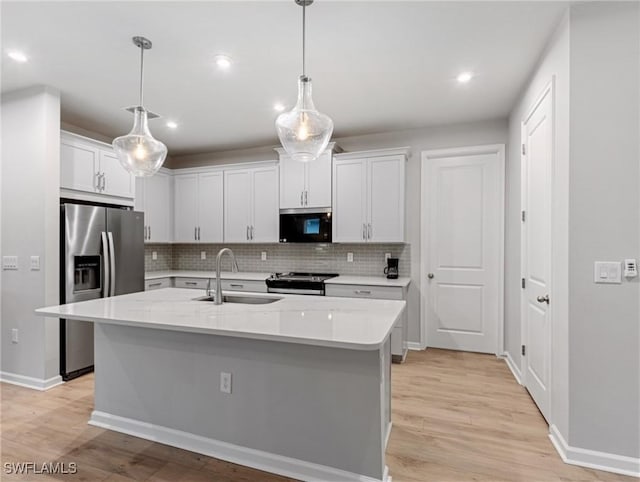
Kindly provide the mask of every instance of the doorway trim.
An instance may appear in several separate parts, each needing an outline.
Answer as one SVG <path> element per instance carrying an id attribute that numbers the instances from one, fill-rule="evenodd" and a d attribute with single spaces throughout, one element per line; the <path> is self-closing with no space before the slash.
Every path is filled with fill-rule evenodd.
<path id="1" fill-rule="evenodd" d="M 429 271 L 427 267 L 430 261 L 428 236 L 429 228 L 429 188 L 428 163 L 435 158 L 448 158 L 467 155 L 496 154 L 498 160 L 499 182 L 501 188 L 499 194 L 499 201 L 500 211 L 498 216 L 499 222 L 499 259 L 498 282 L 499 310 L 497 335 L 494 352 L 497 356 L 502 356 L 504 349 L 504 266 L 505 230 L 505 144 L 491 144 L 487 145 L 468 146 L 421 151 L 421 200 L 420 231 L 421 235 L 420 250 L 421 259 L 420 268 L 420 349 L 426 349 L 428 344 L 427 335 L 427 330 L 429 307 L 429 298 L 426 288 L 427 275 Z"/>

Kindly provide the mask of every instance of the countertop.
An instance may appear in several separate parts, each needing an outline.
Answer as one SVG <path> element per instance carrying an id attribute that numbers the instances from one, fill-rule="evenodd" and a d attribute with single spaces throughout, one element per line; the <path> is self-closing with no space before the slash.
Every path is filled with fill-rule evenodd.
<path id="1" fill-rule="evenodd" d="M 384 276 L 362 276 L 340 275 L 324 282 L 328 284 L 364 285 L 373 286 L 405 287 L 410 284 L 411 279 L 407 277 L 401 277 L 397 279 L 388 279 Z M 173 270 L 171 271 L 157 271 L 145 273 L 145 280 L 174 277 L 197 278 L 211 278 L 215 279 L 216 275 L 215 271 L 183 271 Z M 221 278 L 230 280 L 265 281 L 272 273 L 245 272 L 229 272 L 225 271 L 221 273 Z"/>
<path id="2" fill-rule="evenodd" d="M 304 296 L 300 295 L 250 294 L 257 297 L 276 297 L 281 299 L 273 303 L 258 305 L 227 303 L 217 306 L 210 302 L 193 300 L 203 294 L 190 289 L 166 288 L 58 306 L 36 309 L 38 315 L 120 325 L 256 339 L 359 350 L 376 350 L 382 347 L 405 308 L 405 301 Z M 236 295 L 240 293 L 234 292 L 225 294 Z"/>

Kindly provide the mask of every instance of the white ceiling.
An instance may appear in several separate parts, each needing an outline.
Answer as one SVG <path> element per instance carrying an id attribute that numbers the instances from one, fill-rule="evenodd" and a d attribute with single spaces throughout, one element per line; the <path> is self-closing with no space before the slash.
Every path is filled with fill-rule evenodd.
<path id="1" fill-rule="evenodd" d="M 161 119 L 150 121 L 153 134 L 169 146 L 170 156 L 276 143 L 273 103 L 280 101 L 290 106 L 295 102 L 301 59 L 301 10 L 292 0 L 273 2 L 146 2 L 2 2 L 2 92 L 38 84 L 53 86 L 61 91 L 63 121 L 113 137 L 130 131 L 132 116 L 121 108 L 137 104 L 139 53 L 130 38 L 142 34 L 153 41 L 153 49 L 145 55 L 145 107 L 179 123 L 178 129 L 171 131 Z M 318 0 L 307 11 L 307 73 L 313 78 L 315 107 L 333 118 L 336 137 L 391 130 L 506 117 L 565 8 L 567 2 L 357 2 Z M 219 53 L 230 55 L 235 61 L 228 73 L 216 69 L 212 58 Z M 7 58 L 7 49 L 23 50 L 31 60 L 21 65 Z M 454 77 L 465 69 L 478 74 L 468 85 L 458 85 Z"/>

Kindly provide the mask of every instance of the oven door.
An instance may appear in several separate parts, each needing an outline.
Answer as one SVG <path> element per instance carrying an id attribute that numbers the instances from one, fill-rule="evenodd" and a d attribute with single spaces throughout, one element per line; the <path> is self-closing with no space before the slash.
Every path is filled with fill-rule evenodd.
<path id="1" fill-rule="evenodd" d="M 331 212 L 290 212 L 282 211 L 280 215 L 280 242 L 285 243 L 330 243 L 332 240 L 332 231 Z"/>

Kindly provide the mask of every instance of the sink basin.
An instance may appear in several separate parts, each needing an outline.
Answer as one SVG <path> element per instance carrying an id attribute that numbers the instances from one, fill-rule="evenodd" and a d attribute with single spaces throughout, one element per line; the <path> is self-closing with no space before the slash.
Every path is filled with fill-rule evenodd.
<path id="1" fill-rule="evenodd" d="M 245 295 L 223 295 L 223 303 L 255 304 L 257 305 L 262 304 L 269 304 L 277 301 L 283 299 L 279 297 L 257 296 Z M 195 301 L 200 301 L 213 302 L 215 297 L 210 296 L 206 296 L 204 297 L 196 298 Z"/>

